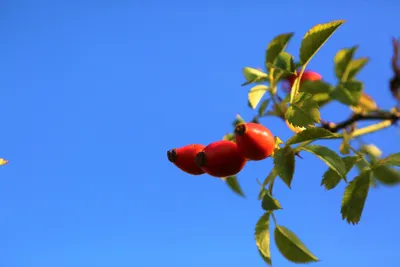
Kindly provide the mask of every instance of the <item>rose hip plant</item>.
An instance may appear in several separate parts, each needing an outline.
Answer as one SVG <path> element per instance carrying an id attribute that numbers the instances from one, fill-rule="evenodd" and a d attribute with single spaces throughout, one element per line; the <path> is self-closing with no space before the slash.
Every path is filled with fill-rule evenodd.
<path id="1" fill-rule="evenodd" d="M 239 115 L 235 120 L 233 132 L 225 135 L 222 139 L 208 145 L 190 145 L 168 151 L 168 159 L 185 172 L 195 175 L 208 174 L 215 177 L 220 177 L 237 194 L 244 196 L 236 176 L 245 166 L 247 161 L 273 160 L 273 166 L 263 182 L 259 182 L 261 188 L 258 197 L 265 212 L 255 224 L 255 240 L 260 256 L 268 265 L 272 265 L 270 250 L 271 234 L 278 249 L 285 258 L 294 263 L 304 263 L 317 262 L 318 258 L 311 252 L 293 232 L 286 227 L 277 223 L 274 213 L 282 208 L 273 192 L 275 180 L 279 178 L 290 188 L 294 174 L 296 159 L 303 152 L 311 153 L 327 165 L 320 184 L 327 190 L 333 189 L 341 182 L 347 183 L 342 200 L 341 213 L 343 220 L 354 225 L 359 223 L 369 191 L 378 184 L 392 186 L 400 184 L 400 172 L 396 167 L 400 167 L 400 153 L 395 153 L 383 158 L 379 149 L 373 144 L 366 144 L 360 141 L 361 145 L 355 146 L 353 141 L 364 135 L 379 131 L 395 124 L 400 120 L 400 68 L 398 64 L 399 42 L 393 38 L 393 51 L 392 66 L 394 74 L 389 84 L 390 91 L 398 105 L 382 110 L 365 91 L 363 83 L 355 77 L 369 61 L 367 57 L 355 58 L 356 46 L 339 50 L 334 57 L 334 69 L 337 80 L 336 84 L 328 84 L 320 74 L 306 68 L 309 62 L 334 33 L 346 21 L 339 20 L 314 26 L 303 36 L 297 62 L 294 56 L 284 50 L 294 34 L 290 33 L 281 34 L 273 38 L 268 45 L 265 54 L 265 71 L 245 66 L 243 73 L 246 81 L 242 86 L 251 85 L 248 95 L 248 104 L 256 113 L 251 121 L 246 123 Z M 259 117 L 274 116 L 283 119 L 294 135 L 284 142 L 259 122 Z M 336 123 L 323 120 L 320 114 L 320 109 L 332 102 L 338 102 L 349 107 L 351 114 L 347 119 Z M 318 144 L 318 140 L 341 139 L 341 144 L 336 151 Z M 371 121 L 370 125 L 360 128 L 356 126 L 358 121 Z M 278 95 L 277 85 L 283 83 L 285 95 Z M 347 174 L 354 168 L 358 169 L 358 175 L 349 178 Z M 271 230 L 271 218 L 275 228 Z"/>

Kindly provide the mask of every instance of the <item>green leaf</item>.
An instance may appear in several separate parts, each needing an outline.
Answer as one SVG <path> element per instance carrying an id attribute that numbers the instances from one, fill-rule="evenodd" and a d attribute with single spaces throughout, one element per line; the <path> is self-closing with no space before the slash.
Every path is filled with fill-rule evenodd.
<path id="1" fill-rule="evenodd" d="M 332 91 L 332 87 L 327 83 L 321 80 L 318 80 L 314 81 L 302 81 L 302 84 L 301 82 L 299 92 L 302 92 L 312 94 L 325 93 L 329 93 Z"/>
<path id="2" fill-rule="evenodd" d="M 274 156 L 274 168 L 283 181 L 284 181 L 289 188 L 291 188 L 291 182 L 293 178 L 295 165 L 295 154 L 293 150 L 290 146 L 286 146 L 280 149 L 275 149 Z"/>
<path id="3" fill-rule="evenodd" d="M 261 82 L 268 81 L 268 75 L 262 71 L 260 70 L 249 67 L 245 67 L 244 69 L 243 67 L 243 74 L 246 80 L 246 82 L 241 85 L 243 86 L 256 82 Z"/>
<path id="4" fill-rule="evenodd" d="M 267 91 L 268 90 L 268 86 L 264 85 L 255 85 L 257 86 L 252 87 L 249 92 L 248 95 L 248 99 L 251 106 L 254 110 L 256 108 L 261 99 Z"/>
<path id="5" fill-rule="evenodd" d="M 235 127 L 239 124 L 245 123 L 245 120 L 239 115 L 241 114 L 237 114 L 235 119 L 232 124 L 233 126 L 234 127 Z"/>
<path id="6" fill-rule="evenodd" d="M 292 55 L 286 52 L 281 52 L 276 58 L 274 62 L 273 66 L 279 70 L 280 70 L 289 74 L 294 74 L 296 70 L 295 67 L 294 59 Z"/>
<path id="7" fill-rule="evenodd" d="M 225 181 L 230 189 L 234 192 L 240 196 L 245 197 L 245 196 L 238 181 L 236 176 L 228 176 Z"/>
<path id="8" fill-rule="evenodd" d="M 270 251 L 270 213 L 268 212 L 261 216 L 256 225 L 255 230 L 255 238 L 257 246 L 261 256 L 268 265 L 272 265 Z"/>
<path id="9" fill-rule="evenodd" d="M 345 218 L 348 223 L 354 224 L 358 224 L 361 218 L 362 213 L 369 190 L 370 186 L 371 175 L 372 173 L 370 169 L 368 169 L 359 174 L 354 180 L 349 183 L 345 190 L 344 195 L 342 201 L 342 205 L 341 212 L 343 221 Z"/>
<path id="10" fill-rule="evenodd" d="M 336 187 L 343 178 L 340 177 L 337 172 L 330 168 L 324 173 L 321 185 L 322 186 L 324 186 L 326 190 L 330 190 Z M 360 159 L 360 157 L 356 156 L 348 156 L 343 158 L 343 161 L 346 167 L 346 174 L 349 172 Z"/>
<path id="11" fill-rule="evenodd" d="M 303 38 L 300 49 L 300 61 L 304 68 L 312 58 L 326 42 L 331 36 L 346 20 L 336 20 L 328 23 L 323 24 L 319 24 L 313 27 L 307 32 Z"/>
<path id="12" fill-rule="evenodd" d="M 288 260 L 294 263 L 307 263 L 320 261 L 303 243 L 292 231 L 283 226 L 276 226 L 274 233 L 274 237 L 276 245 L 281 254 Z"/>
<path id="13" fill-rule="evenodd" d="M 269 174 L 265 179 L 261 187 L 258 198 L 258 200 L 264 199 L 263 198 L 267 191 L 265 188 L 269 183 L 274 181 L 277 175 L 278 175 L 275 169 L 273 168 Z"/>
<path id="14" fill-rule="evenodd" d="M 321 108 L 327 104 L 331 101 L 331 97 L 330 93 L 318 93 L 313 95 L 313 98 L 317 103 L 320 109 Z"/>
<path id="15" fill-rule="evenodd" d="M 350 142 L 349 144 L 350 138 L 349 134 L 345 129 L 343 132 L 343 140 L 340 146 L 339 150 L 341 154 L 346 155 L 350 154 Z"/>
<path id="16" fill-rule="evenodd" d="M 266 191 L 263 197 L 262 202 L 262 208 L 267 211 L 272 211 L 280 209 L 282 209 L 281 205 L 277 199 L 273 198 L 269 192 L 267 191 Z"/>
<path id="17" fill-rule="evenodd" d="M 354 81 L 348 81 L 344 83 L 338 85 L 335 90 L 334 89 L 331 93 L 332 98 L 346 105 L 356 106 L 359 103 L 363 88 L 363 83 L 356 81 L 352 80 Z"/>
<path id="18" fill-rule="evenodd" d="M 309 146 L 301 147 L 301 151 L 302 150 L 312 153 L 323 161 L 333 170 L 338 173 L 340 177 L 345 178 L 347 173 L 345 164 L 342 159 L 337 153 L 326 147 L 317 145 L 307 145 Z"/>
<path id="19" fill-rule="evenodd" d="M 346 81 L 348 77 L 346 77 L 348 72 L 347 70 L 351 62 L 358 47 L 359 46 L 354 46 L 354 47 L 342 49 L 338 51 L 334 58 L 335 70 L 336 77 L 341 81 Z"/>
<path id="20" fill-rule="evenodd" d="M 393 166 L 400 166 L 400 152 L 392 154 L 387 157 L 380 160 L 374 165 L 378 166 L 382 165 Z"/>
<path id="21" fill-rule="evenodd" d="M 347 80 L 352 80 L 365 66 L 368 63 L 369 59 L 370 58 L 365 57 L 361 57 L 363 58 L 360 58 L 352 60 L 348 66 L 347 71 Z"/>
<path id="22" fill-rule="evenodd" d="M 373 174 L 376 179 L 380 182 L 385 185 L 392 186 L 400 184 L 400 171 L 397 170 L 383 165 L 378 167 L 373 170 Z"/>
<path id="23" fill-rule="evenodd" d="M 269 104 L 270 100 L 271 99 L 268 99 L 264 100 L 260 106 L 258 111 L 258 115 L 261 117 L 265 115 L 265 111 L 267 108 Z"/>
<path id="24" fill-rule="evenodd" d="M 227 134 L 223 136 L 223 140 L 226 140 L 236 142 L 235 138 L 235 134 L 234 133 L 230 133 L 228 134 Z"/>
<path id="25" fill-rule="evenodd" d="M 339 136 L 340 135 L 331 132 L 331 131 L 321 128 L 315 128 L 308 128 L 292 136 L 286 143 L 286 145 L 288 145 L 300 143 L 305 141 L 309 141 L 319 139 L 327 139 L 338 138 Z"/>
<path id="26" fill-rule="evenodd" d="M 290 31 L 290 33 L 281 34 L 273 38 L 273 39 L 268 45 L 266 53 L 266 63 L 274 63 L 275 60 L 278 55 L 285 50 L 288 43 L 292 37 L 294 33 Z"/>
<path id="27" fill-rule="evenodd" d="M 366 145 L 362 145 L 360 149 L 360 152 L 366 154 L 370 157 L 371 157 L 375 160 L 381 157 L 382 156 L 382 152 L 376 145 L 372 144 L 364 144 Z"/>
<path id="28" fill-rule="evenodd" d="M 312 97 L 312 95 L 305 93 L 300 93 L 295 96 L 293 103 L 289 107 L 286 112 L 285 116 L 286 120 L 294 126 L 302 127 L 306 127 L 320 122 L 320 113 L 318 109 L 319 108 L 317 103 Z"/>

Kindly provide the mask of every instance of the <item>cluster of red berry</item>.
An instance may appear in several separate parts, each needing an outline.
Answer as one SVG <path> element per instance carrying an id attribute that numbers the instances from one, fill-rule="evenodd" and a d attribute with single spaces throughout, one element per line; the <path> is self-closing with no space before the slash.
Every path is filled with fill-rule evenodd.
<path id="1" fill-rule="evenodd" d="M 193 144 L 178 148 L 172 149 L 167 152 L 168 159 L 184 172 L 194 175 L 200 175 L 206 173 L 215 177 L 226 177 L 234 175 L 240 172 L 243 168 L 248 160 L 259 161 L 271 156 L 275 148 L 275 138 L 269 129 L 260 124 L 251 122 L 237 125 L 235 128 L 235 136 L 236 142 L 225 140 L 216 141 L 206 146 L 199 144 Z"/>

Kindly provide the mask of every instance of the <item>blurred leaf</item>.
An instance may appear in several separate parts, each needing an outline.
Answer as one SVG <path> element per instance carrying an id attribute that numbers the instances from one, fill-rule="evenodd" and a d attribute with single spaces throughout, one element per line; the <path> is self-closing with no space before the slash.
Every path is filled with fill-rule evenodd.
<path id="1" fill-rule="evenodd" d="M 262 71 L 260 70 L 248 67 L 244 67 L 246 68 L 243 68 L 243 74 L 246 80 L 246 82 L 241 85 L 243 86 L 256 82 L 261 82 L 268 81 L 268 75 Z"/>
<path id="2" fill-rule="evenodd" d="M 286 145 L 288 145 L 300 143 L 305 141 L 309 141 L 319 139 L 327 139 L 336 138 L 340 135 L 331 132 L 331 131 L 321 128 L 307 128 L 307 129 L 292 136 L 286 143 Z"/>
<path id="3" fill-rule="evenodd" d="M 345 130 L 343 130 L 343 140 L 340 146 L 339 150 L 341 154 L 346 155 L 350 154 L 350 146 L 349 142 L 350 138 L 349 133 Z"/>
<path id="4" fill-rule="evenodd" d="M 358 47 L 359 46 L 355 46 L 350 48 L 345 48 L 338 51 L 334 58 L 335 70 L 336 77 L 341 81 L 346 81 L 348 72 L 347 70 L 351 62 Z"/>
<path id="5" fill-rule="evenodd" d="M 321 185 L 322 186 L 324 186 L 326 190 L 330 190 L 336 187 L 342 179 L 346 180 L 345 178 L 341 178 L 338 174 L 337 172 L 330 168 L 324 173 Z M 343 158 L 342 158 L 344 163 L 346 167 L 346 176 L 354 166 L 360 159 L 360 157 L 358 156 L 348 156 Z"/>
<path id="6" fill-rule="evenodd" d="M 317 145 L 307 145 L 309 146 L 301 147 L 301 151 L 302 150 L 312 153 L 323 161 L 333 170 L 339 174 L 339 176 L 345 179 L 347 173 L 345 164 L 342 159 L 337 153 L 326 147 Z"/>
<path id="7" fill-rule="evenodd" d="M 225 181 L 230 189 L 237 194 L 243 197 L 245 197 L 244 193 L 243 192 L 236 176 L 229 176 L 228 178 L 227 176 Z"/>
<path id="8" fill-rule="evenodd" d="M 265 112 L 265 111 L 267 108 L 269 104 L 270 100 L 271 99 L 267 99 L 265 100 L 264 100 L 260 106 L 258 111 L 258 115 L 261 117 L 264 116 Z"/>
<path id="9" fill-rule="evenodd" d="M 366 57 L 361 57 L 363 58 L 360 58 L 352 60 L 348 66 L 347 71 L 347 80 L 352 80 L 365 66 L 368 62 L 370 60 Z"/>
<path id="10" fill-rule="evenodd" d="M 310 94 L 329 93 L 332 91 L 331 85 L 321 80 L 312 81 L 304 80 L 306 81 L 302 81 L 300 85 L 299 92 L 309 93 Z"/>
<path id="11" fill-rule="evenodd" d="M 368 95 L 364 92 L 361 93 L 361 94 L 357 105 L 353 105 L 351 108 L 354 112 L 360 113 L 364 111 L 374 111 L 377 109 L 377 105 L 375 101 L 372 97 Z"/>
<path id="12" fill-rule="evenodd" d="M 342 206 L 341 211 L 342 215 L 342 219 L 346 219 L 348 223 L 356 224 L 360 221 L 362 213 L 369 190 L 370 186 L 371 174 L 371 169 L 364 171 L 357 176 L 354 180 L 349 183 L 345 190 L 344 195 L 342 201 Z"/>
<path id="13" fill-rule="evenodd" d="M 261 256 L 268 265 L 272 265 L 270 251 L 270 212 L 266 212 L 265 214 L 261 216 L 256 225 L 255 230 L 255 238 L 257 246 Z"/>
<path id="14" fill-rule="evenodd" d="M 275 116 L 279 117 L 283 117 L 283 119 L 287 110 L 287 106 L 286 104 L 282 102 L 278 102 L 276 106 L 276 104 L 273 105 L 273 109 L 270 111 L 268 111 L 265 115 Z"/>
<path id="15" fill-rule="evenodd" d="M 9 161 L 4 159 L 5 158 L 0 158 L 0 166 L 7 164 Z"/>
<path id="16" fill-rule="evenodd" d="M 313 98 L 317 103 L 320 109 L 321 108 L 327 104 L 331 101 L 331 97 L 330 93 L 318 93 L 313 95 Z"/>
<path id="17" fill-rule="evenodd" d="M 274 154 L 274 168 L 283 181 L 284 181 L 289 188 L 291 188 L 291 182 L 293 178 L 295 165 L 295 154 L 293 150 L 290 146 L 286 146 L 280 149 L 275 149 Z"/>
<path id="18" fill-rule="evenodd" d="M 269 192 L 267 191 L 266 191 L 263 197 L 262 202 L 262 208 L 267 211 L 272 211 L 280 209 L 282 209 L 281 205 L 277 199 L 273 198 Z"/>
<path id="19" fill-rule="evenodd" d="M 234 133 L 231 133 L 224 135 L 223 140 L 226 140 L 236 142 L 235 138 L 235 134 Z"/>
<path id="20" fill-rule="evenodd" d="M 350 105 L 355 106 L 359 104 L 360 98 L 362 94 L 363 86 L 361 82 L 353 80 L 354 81 L 349 81 L 338 85 L 331 93 L 332 98 L 346 105 Z"/>
<path id="21" fill-rule="evenodd" d="M 397 169 L 391 168 L 383 165 L 373 169 L 373 174 L 376 179 L 380 182 L 385 185 L 392 186 L 396 185 L 400 183 L 400 171 L 396 170 Z"/>
<path id="22" fill-rule="evenodd" d="M 400 166 L 400 152 L 392 154 L 391 154 L 387 157 L 384 158 L 380 160 L 375 164 L 374 163 L 374 168 L 382 165 L 393 166 Z"/>
<path id="23" fill-rule="evenodd" d="M 294 34 L 295 33 L 291 32 L 289 33 L 281 34 L 274 37 L 272 40 L 268 45 L 266 53 L 266 63 L 269 63 L 273 64 L 278 55 L 285 50 L 288 43 Z"/>
<path id="24" fill-rule="evenodd" d="M 345 21 L 343 20 L 335 20 L 337 21 L 332 21 L 328 23 L 323 24 L 319 24 L 311 28 L 305 35 L 301 43 L 300 52 L 300 61 L 304 68 L 308 63 L 311 59 L 319 50 L 331 36 Z"/>
<path id="25" fill-rule="evenodd" d="M 310 251 L 308 249 L 296 235 L 290 230 L 283 226 L 276 226 L 274 233 L 274 237 L 276 245 L 281 254 L 288 260 L 294 263 L 306 263 L 315 262 L 319 261 L 317 257 Z"/>
<path id="26" fill-rule="evenodd" d="M 294 126 L 305 127 L 312 125 L 320 122 L 320 113 L 318 109 L 318 106 L 316 102 L 312 97 L 312 95 L 305 93 L 300 93 L 295 96 L 293 103 L 289 107 L 286 112 L 285 116 L 286 120 Z"/>
<path id="27" fill-rule="evenodd" d="M 235 119 L 232 124 L 233 126 L 234 127 L 235 127 L 239 124 L 245 123 L 245 121 L 241 116 L 240 114 L 237 114 Z"/>
<path id="28" fill-rule="evenodd" d="M 262 98 L 267 91 L 268 90 L 268 86 L 264 85 L 257 85 L 253 87 L 252 87 L 249 92 L 248 95 L 248 99 L 250 104 L 253 109 L 255 109 Z"/>
<path id="29" fill-rule="evenodd" d="M 360 152 L 364 153 L 373 158 L 376 159 L 380 158 L 382 156 L 382 152 L 376 145 L 372 144 L 364 144 L 366 145 L 362 145 L 360 149 Z"/>

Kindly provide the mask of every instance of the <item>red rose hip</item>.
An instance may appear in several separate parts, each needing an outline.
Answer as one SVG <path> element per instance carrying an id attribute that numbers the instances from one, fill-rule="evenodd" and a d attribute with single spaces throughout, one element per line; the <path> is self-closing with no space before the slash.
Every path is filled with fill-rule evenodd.
<path id="1" fill-rule="evenodd" d="M 193 144 L 182 147 L 173 149 L 172 149 L 167 152 L 168 160 L 173 163 L 180 169 L 185 172 L 189 174 L 196 175 L 204 174 L 205 172 L 200 168 L 196 165 L 195 160 L 197 153 L 203 150 L 205 146 L 200 144 Z"/>
<path id="2" fill-rule="evenodd" d="M 273 152 L 275 148 L 275 140 L 273 135 L 269 129 L 264 126 L 260 124 L 249 122 L 251 123 L 240 124 L 235 127 L 235 136 L 237 144 L 242 154 L 248 159 L 256 161 L 265 159 L 270 156 Z"/>
<path id="3" fill-rule="evenodd" d="M 196 155 L 196 162 L 199 167 L 208 174 L 215 177 L 225 177 L 234 175 L 238 173 L 242 170 L 246 163 L 246 158 L 242 154 L 239 149 L 236 143 L 226 140 L 222 140 L 220 141 L 214 142 L 205 147 L 203 150 Z"/>
<path id="4" fill-rule="evenodd" d="M 309 70 L 305 70 L 303 73 L 302 78 L 301 76 L 300 82 L 307 81 L 314 81 L 321 80 L 322 78 L 322 77 L 319 73 Z M 287 79 L 289 83 L 290 87 L 292 86 L 297 76 L 293 74 Z"/>

